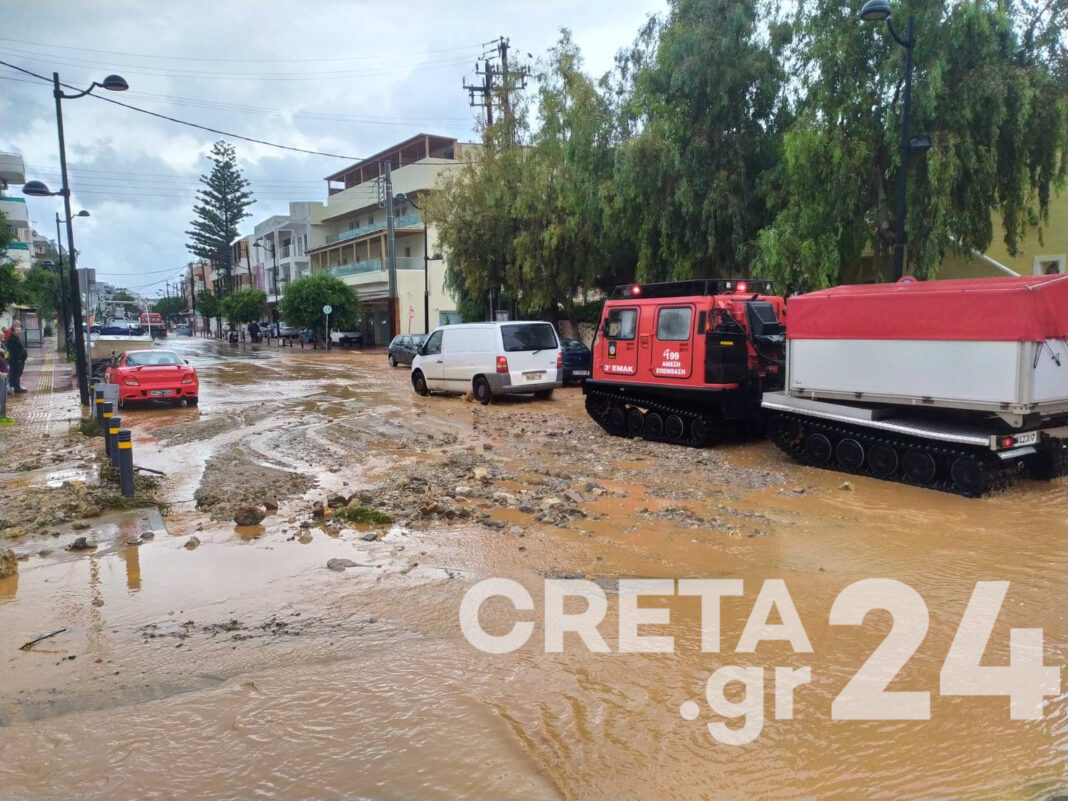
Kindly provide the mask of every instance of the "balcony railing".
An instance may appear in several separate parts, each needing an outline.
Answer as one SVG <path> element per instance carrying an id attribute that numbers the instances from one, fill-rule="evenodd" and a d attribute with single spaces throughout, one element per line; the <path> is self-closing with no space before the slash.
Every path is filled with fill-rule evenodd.
<path id="1" fill-rule="evenodd" d="M 386 219 L 372 224 L 340 232 L 338 234 L 328 235 L 324 241 L 327 245 L 360 237 L 386 228 L 387 224 Z M 408 214 L 393 218 L 395 228 L 402 228 L 416 226 L 422 223 L 421 216 L 417 214 Z"/>
<path id="2" fill-rule="evenodd" d="M 384 268 L 380 259 L 370 259 L 364 261 L 337 266 L 327 270 L 328 273 L 336 277 L 380 271 Z"/>

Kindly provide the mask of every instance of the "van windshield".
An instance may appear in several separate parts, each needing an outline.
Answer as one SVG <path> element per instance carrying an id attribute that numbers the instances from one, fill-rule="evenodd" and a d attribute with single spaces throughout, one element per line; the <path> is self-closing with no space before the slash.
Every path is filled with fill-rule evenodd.
<path id="1" fill-rule="evenodd" d="M 558 341 L 553 327 L 547 323 L 504 325 L 501 329 L 504 348 L 505 352 L 515 352 L 554 349 L 558 348 Z"/>

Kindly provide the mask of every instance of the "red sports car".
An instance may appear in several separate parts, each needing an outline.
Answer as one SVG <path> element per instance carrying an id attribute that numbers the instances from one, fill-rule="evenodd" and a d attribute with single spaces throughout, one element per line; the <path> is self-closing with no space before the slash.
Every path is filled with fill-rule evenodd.
<path id="1" fill-rule="evenodd" d="M 153 350 L 125 351 L 105 372 L 105 382 L 119 385 L 119 407 L 133 401 L 166 400 L 178 406 L 183 399 L 190 406 L 198 404 L 199 385 L 196 370 L 173 351 Z"/>

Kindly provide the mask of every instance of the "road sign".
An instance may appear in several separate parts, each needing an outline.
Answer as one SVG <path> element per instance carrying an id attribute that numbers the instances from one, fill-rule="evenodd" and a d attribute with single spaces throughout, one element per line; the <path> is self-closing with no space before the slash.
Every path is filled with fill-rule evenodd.
<path id="1" fill-rule="evenodd" d="M 414 307 L 409 307 L 408 316 L 409 320 L 414 319 L 415 316 L 415 312 Z"/>
<path id="2" fill-rule="evenodd" d="M 332 306 L 328 305 L 324 305 L 323 310 L 324 315 L 328 315 L 332 313 Z"/>

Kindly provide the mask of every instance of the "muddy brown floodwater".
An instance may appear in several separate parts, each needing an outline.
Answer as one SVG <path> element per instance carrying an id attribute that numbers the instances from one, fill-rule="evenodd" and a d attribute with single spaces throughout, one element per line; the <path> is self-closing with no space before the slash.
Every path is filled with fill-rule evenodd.
<path id="1" fill-rule="evenodd" d="M 1010 720 L 1008 698 L 940 695 L 939 672 L 976 581 L 1011 581 L 982 664 L 1008 665 L 1011 627 L 1042 628 L 1045 664 L 1063 668 L 1068 640 L 1065 617 L 1068 534 L 1066 482 L 1021 482 L 1004 494 L 973 500 L 797 467 L 763 441 L 701 451 L 608 438 L 584 415 L 580 390 L 560 390 L 550 402 L 508 401 L 483 408 L 455 397 L 415 397 L 404 369 L 389 370 L 381 353 L 236 350 L 187 339 L 174 342 L 201 370 L 200 408 L 126 410 L 138 465 L 162 470 L 167 532 L 133 546 L 125 518 L 90 518 L 93 551 L 64 551 L 76 532 L 66 524 L 10 542 L 24 560 L 16 577 L 0 580 L 0 798 L 598 798 L 1049 799 L 1067 790 L 1068 700 L 1063 691 L 1046 700 L 1042 720 Z M 931 627 L 888 690 L 931 692 L 930 721 L 832 721 L 831 702 L 891 629 L 890 614 L 873 610 L 860 625 L 828 625 L 831 604 L 844 587 L 866 578 L 893 578 L 915 589 L 926 603 Z M 698 598 L 643 598 L 641 602 L 672 614 L 654 633 L 675 636 L 674 653 L 618 653 L 618 579 L 740 578 L 745 594 L 722 600 L 720 653 L 702 653 Z M 575 634 L 566 636 L 562 653 L 544 652 L 544 578 L 580 576 L 605 588 L 609 606 L 600 630 L 610 652 L 591 654 Z M 763 731 L 748 745 L 721 745 L 705 725 L 719 720 L 703 697 L 709 674 L 725 665 L 766 668 Z M 519 612 L 497 598 L 485 604 L 480 620 L 489 633 L 504 634 L 516 619 L 534 621 L 532 638 L 514 653 L 488 656 L 472 647 L 461 633 L 458 612 L 465 590 L 487 577 L 507 577 L 527 587 L 536 610 Z M 796 655 L 787 642 L 764 642 L 751 654 L 735 650 L 763 582 L 784 580 L 813 649 Z M 70 464 L 47 481 L 8 475 L 5 492 L 38 492 L 91 475 L 84 446 L 70 445 Z M 772 668 L 805 666 L 813 679 L 796 690 L 792 719 L 775 719 Z M 279 504 L 259 526 L 234 527 L 232 509 L 244 502 Z M 343 522 L 338 504 L 388 513 L 394 522 L 375 525 Z M 59 628 L 67 630 L 24 651 L 20 644 Z M 319 518 L 311 505 L 333 498 L 336 508 Z M 679 714 L 686 701 L 698 702 L 697 720 Z M 356 564 L 341 572 L 325 568 L 336 557 Z"/>

